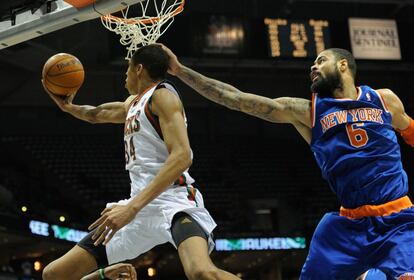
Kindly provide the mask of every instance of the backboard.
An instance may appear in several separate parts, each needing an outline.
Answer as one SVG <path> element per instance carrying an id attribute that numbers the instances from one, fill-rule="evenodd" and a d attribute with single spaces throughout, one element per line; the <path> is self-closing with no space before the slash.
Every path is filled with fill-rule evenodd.
<path id="1" fill-rule="evenodd" d="M 81 22 L 89 20 L 124 9 L 128 6 L 136 4 L 144 0 L 96 0 L 94 4 L 80 5 L 85 7 L 77 8 L 62 0 L 36 0 L 38 3 L 38 8 L 33 7 L 25 9 L 20 7 L 15 9 L 10 5 L 10 15 L 4 20 L 0 22 L 0 50 L 31 39 Z M 94 1 L 84 0 L 70 0 L 71 3 L 78 2 L 88 3 Z"/>

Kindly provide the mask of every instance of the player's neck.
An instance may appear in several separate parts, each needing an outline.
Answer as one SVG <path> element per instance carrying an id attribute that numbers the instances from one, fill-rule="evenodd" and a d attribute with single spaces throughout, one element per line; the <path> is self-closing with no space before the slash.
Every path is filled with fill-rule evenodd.
<path id="1" fill-rule="evenodd" d="M 341 87 L 336 88 L 333 93 L 334 98 L 341 99 L 351 99 L 356 100 L 358 95 L 358 92 L 356 87 L 353 81 L 351 82 L 343 82 L 341 86 Z"/>
<path id="2" fill-rule="evenodd" d="M 146 81 L 143 81 L 139 84 L 136 93 L 137 91 L 137 95 L 144 95 L 146 92 L 160 82 L 158 81 L 148 80 L 144 80 Z"/>

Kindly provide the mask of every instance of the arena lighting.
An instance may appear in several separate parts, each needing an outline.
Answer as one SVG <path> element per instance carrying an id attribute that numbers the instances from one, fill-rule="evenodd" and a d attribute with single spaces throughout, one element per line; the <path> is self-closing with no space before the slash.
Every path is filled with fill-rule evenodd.
<path id="1" fill-rule="evenodd" d="M 245 37 L 245 33 L 243 25 L 242 20 L 238 18 L 231 18 L 223 16 L 210 16 L 207 30 L 204 36 L 204 43 L 201 47 L 203 53 L 208 54 L 238 54 L 242 51 L 244 43 Z"/>
<path id="2" fill-rule="evenodd" d="M 65 215 L 64 217 L 63 215 L 59 217 L 59 221 L 61 222 L 65 222 L 66 220 Z"/>
<path id="3" fill-rule="evenodd" d="M 156 269 L 152 267 L 149 267 L 147 271 L 149 277 L 152 277 L 156 275 Z"/>
<path id="4" fill-rule="evenodd" d="M 88 232 L 60 226 L 56 225 L 50 225 L 44 222 L 33 220 L 31 220 L 29 224 L 29 228 L 32 234 L 44 236 L 50 236 L 59 239 L 73 242 L 77 242 L 81 240 L 85 236 L 89 233 Z"/>
<path id="5" fill-rule="evenodd" d="M 33 266 L 35 271 L 40 271 L 42 268 L 42 263 L 39 261 L 35 261 Z"/>
<path id="6" fill-rule="evenodd" d="M 287 237 L 270 237 L 266 238 L 251 238 L 229 239 L 216 239 L 216 251 L 253 251 L 258 250 L 262 251 L 271 250 L 279 250 L 302 249 L 306 248 L 306 237 L 293 237 L 295 238 Z"/>
<path id="7" fill-rule="evenodd" d="M 21 209 L 22 212 L 27 212 L 28 208 L 26 206 L 22 206 Z"/>

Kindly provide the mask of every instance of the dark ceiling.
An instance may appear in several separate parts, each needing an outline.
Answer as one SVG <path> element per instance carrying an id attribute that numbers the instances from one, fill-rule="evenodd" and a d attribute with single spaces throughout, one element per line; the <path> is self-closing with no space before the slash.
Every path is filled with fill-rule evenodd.
<path id="1" fill-rule="evenodd" d="M 331 24 L 344 25 L 348 17 L 389 18 L 396 19 L 400 27 L 411 29 L 414 28 L 414 0 L 289 0 L 213 0 L 209 1 L 187 0 L 183 16 L 195 16 L 203 14 L 231 15 L 251 19 L 269 17 L 280 17 L 294 19 L 306 19 L 313 18 L 329 20 Z M 47 34 L 35 39 L 4 49 L 0 51 L 0 60 L 10 65 L 26 70 L 33 71 L 33 65 L 37 65 L 52 55 L 61 50 L 63 45 L 69 51 L 74 51 L 78 53 L 87 49 L 95 49 L 96 57 L 90 51 L 84 56 L 94 64 L 98 60 L 105 62 L 111 61 L 110 54 L 111 50 L 100 48 L 97 42 L 112 41 L 117 42 L 117 38 L 100 28 L 100 20 L 94 20 L 89 22 L 78 24 L 73 27 Z M 0 21 L 10 16 L 10 11 L 37 9 L 39 5 L 58 0 L 15 0 L 11 1 L 0 1 Z M 168 33 L 175 32 L 184 33 L 189 31 L 179 25 L 180 18 L 172 26 L 165 36 L 160 39 L 168 38 Z M 331 36 L 339 36 L 347 30 L 341 30 Z M 182 57 L 186 53 L 177 53 Z M 30 63 L 23 63 L 23 61 L 30 61 Z M 172 44 L 167 40 L 168 45 Z M 188 29 L 188 25 L 183 27 Z M 183 49 L 180 45 L 179 49 Z"/>
<path id="2" fill-rule="evenodd" d="M 414 9 L 414 0 L 277 0 L 214 0 L 206 1 L 188 0 L 185 7 L 186 13 L 207 13 L 233 15 L 241 15 L 251 17 L 276 16 L 275 15 L 309 18 L 307 17 L 320 17 L 332 19 L 354 16 L 367 16 L 388 17 L 411 20 Z M 4 18 L 9 16 L 11 11 L 18 11 L 32 9 L 37 9 L 40 5 L 56 0 L 14 0 L 12 1 L 0 1 L 0 18 Z"/>

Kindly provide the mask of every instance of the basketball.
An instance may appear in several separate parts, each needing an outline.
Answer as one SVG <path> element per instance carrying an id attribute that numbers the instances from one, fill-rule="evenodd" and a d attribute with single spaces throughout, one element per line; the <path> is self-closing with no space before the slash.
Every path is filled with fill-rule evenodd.
<path id="1" fill-rule="evenodd" d="M 43 68 L 42 75 L 43 80 L 46 88 L 52 93 L 56 95 L 64 96 L 68 96 L 76 92 L 81 86 L 84 80 L 84 70 L 82 65 L 78 58 L 70 54 L 64 53 L 59 53 L 49 58 L 46 62 Z"/>

